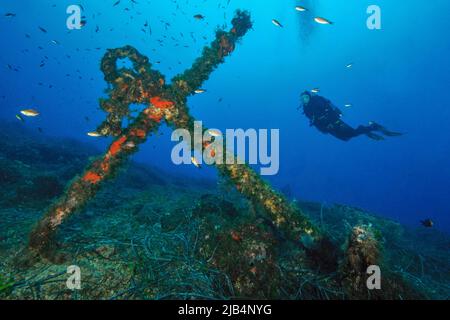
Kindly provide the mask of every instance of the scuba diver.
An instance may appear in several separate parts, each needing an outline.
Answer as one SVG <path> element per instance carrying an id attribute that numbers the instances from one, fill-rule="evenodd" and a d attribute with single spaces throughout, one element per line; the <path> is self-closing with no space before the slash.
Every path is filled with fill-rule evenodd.
<path id="1" fill-rule="evenodd" d="M 323 133 L 330 134 L 339 139 L 344 141 L 348 141 L 361 135 L 365 135 L 372 139 L 377 141 L 384 140 L 383 136 L 373 132 L 377 132 L 389 137 L 400 136 L 403 134 L 397 132 L 393 132 L 374 122 L 370 122 L 368 126 L 361 125 L 355 129 L 350 126 L 341 120 L 342 112 L 328 100 L 318 95 L 313 95 L 306 90 L 301 96 L 303 107 L 303 112 L 310 121 L 310 126 L 314 126 Z"/>

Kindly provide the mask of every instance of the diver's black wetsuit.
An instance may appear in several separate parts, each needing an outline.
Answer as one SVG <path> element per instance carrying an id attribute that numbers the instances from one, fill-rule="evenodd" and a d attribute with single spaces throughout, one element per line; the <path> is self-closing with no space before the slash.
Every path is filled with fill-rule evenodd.
<path id="1" fill-rule="evenodd" d="M 361 135 L 366 135 L 370 138 L 376 140 L 382 140 L 385 138 L 372 132 L 376 131 L 380 132 L 387 136 L 398 136 L 402 134 L 389 131 L 382 126 L 376 123 L 372 123 L 368 126 L 361 125 L 355 129 L 350 126 L 341 120 L 342 112 L 328 100 L 321 96 L 308 94 L 310 97 L 309 103 L 303 106 L 304 113 L 310 121 L 310 125 L 315 127 L 325 134 L 330 134 L 341 140 L 346 141 Z"/>

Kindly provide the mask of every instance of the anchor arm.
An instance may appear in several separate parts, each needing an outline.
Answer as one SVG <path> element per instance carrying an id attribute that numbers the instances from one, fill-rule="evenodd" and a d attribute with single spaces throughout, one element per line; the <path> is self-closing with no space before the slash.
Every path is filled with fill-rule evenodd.
<path id="1" fill-rule="evenodd" d="M 186 95 L 190 95 L 194 94 L 195 90 L 199 89 L 204 82 L 208 80 L 209 76 L 219 64 L 223 63 L 225 57 L 232 53 L 234 50 L 238 41 L 252 28 L 252 23 L 248 12 L 238 10 L 232 22 L 232 29 L 229 31 L 220 30 L 216 32 L 216 37 L 210 46 L 204 48 L 201 56 L 194 63 L 191 68 L 187 70 L 182 74 L 178 75 L 171 80 L 174 85 L 174 89 L 180 92 L 184 92 Z"/>

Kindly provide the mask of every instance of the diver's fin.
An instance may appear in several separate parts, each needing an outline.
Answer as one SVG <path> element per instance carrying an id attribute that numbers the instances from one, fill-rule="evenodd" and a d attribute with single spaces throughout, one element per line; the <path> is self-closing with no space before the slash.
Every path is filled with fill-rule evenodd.
<path id="1" fill-rule="evenodd" d="M 371 132 L 370 132 L 366 134 L 369 138 L 374 140 L 379 141 L 385 140 L 384 137 L 383 137 L 380 135 L 375 134 Z"/>
<path id="2" fill-rule="evenodd" d="M 404 134 L 402 133 L 390 131 L 384 128 L 383 129 L 379 131 L 382 133 L 386 136 L 392 137 L 401 136 Z"/>
<path id="3" fill-rule="evenodd" d="M 384 135 L 390 137 L 402 136 L 404 134 L 397 132 L 391 131 L 387 129 L 383 126 L 377 123 L 373 122 L 371 122 L 370 126 L 372 130 L 381 132 Z"/>

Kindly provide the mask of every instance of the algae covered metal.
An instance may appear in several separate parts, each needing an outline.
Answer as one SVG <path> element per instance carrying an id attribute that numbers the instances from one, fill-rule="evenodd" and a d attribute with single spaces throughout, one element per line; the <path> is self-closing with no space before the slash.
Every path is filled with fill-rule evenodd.
<path id="1" fill-rule="evenodd" d="M 161 73 L 153 69 L 149 59 L 130 46 L 109 50 L 102 59 L 101 68 L 110 87 L 108 93 L 109 97 L 100 101 L 101 108 L 108 114 L 106 119 L 98 128 L 96 132 L 103 136 L 115 136 L 114 140 L 105 154 L 90 164 L 83 174 L 72 181 L 63 196 L 53 204 L 31 233 L 29 247 L 32 256 L 39 256 L 52 260 L 58 260 L 54 236 L 58 228 L 67 218 L 80 209 L 96 194 L 106 180 L 113 177 L 131 155 L 138 151 L 138 146 L 146 141 L 153 133 L 157 132 L 163 120 L 173 129 L 186 129 L 193 133 L 195 119 L 190 115 L 187 103 L 187 97 L 195 93 L 209 77 L 216 67 L 223 63 L 225 58 L 234 51 L 238 42 L 253 26 L 248 12 L 238 11 L 232 21 L 232 27 L 230 31 L 219 30 L 210 46 L 204 48 L 202 54 L 187 71 L 173 78 L 170 85 Z M 256 205 L 263 208 L 279 231 L 291 240 L 318 240 L 320 236 L 317 230 L 300 211 L 295 205 L 290 204 L 284 196 L 277 192 L 247 165 L 235 164 L 217 164 L 219 172 L 233 182 L 238 190 Z M 124 117 L 130 116 L 130 104 L 142 104 L 147 106 L 128 127 L 122 128 L 121 124 Z M 129 58 L 133 65 L 133 69 L 117 68 L 117 60 Z"/>

